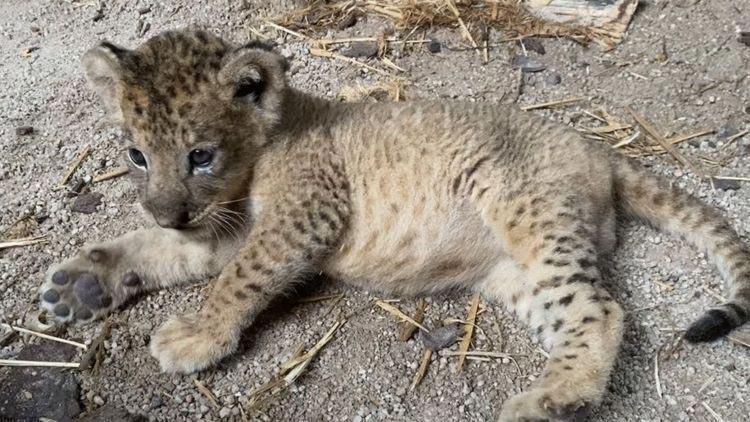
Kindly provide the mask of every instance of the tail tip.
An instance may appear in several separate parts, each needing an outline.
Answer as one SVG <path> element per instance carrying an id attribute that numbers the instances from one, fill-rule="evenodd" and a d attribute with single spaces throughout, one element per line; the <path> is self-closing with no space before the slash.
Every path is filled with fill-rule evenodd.
<path id="1" fill-rule="evenodd" d="M 692 343 L 707 342 L 711 342 L 719 339 L 730 333 L 737 325 L 724 311 L 716 309 L 711 309 L 691 325 L 686 331 L 684 335 L 684 339 Z"/>

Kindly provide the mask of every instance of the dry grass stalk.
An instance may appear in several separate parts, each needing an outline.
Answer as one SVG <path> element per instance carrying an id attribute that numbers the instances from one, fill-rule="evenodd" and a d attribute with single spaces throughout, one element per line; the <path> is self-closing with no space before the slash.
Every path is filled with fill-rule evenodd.
<path id="1" fill-rule="evenodd" d="M 666 151 L 676 160 L 682 165 L 689 168 L 694 173 L 703 179 L 705 175 L 702 171 L 695 166 L 683 155 L 668 142 L 663 137 L 650 122 L 630 108 L 628 108 L 628 111 L 643 129 Z"/>
<path id="2" fill-rule="evenodd" d="M 30 330 L 25 328 L 13 326 L 5 323 L 1 323 L 0 325 L 8 329 L 13 330 L 17 332 L 31 335 L 48 340 L 49 340 L 66 344 L 86 350 L 87 346 L 84 344 L 70 340 L 68 340 L 46 334 Z"/>
<path id="3" fill-rule="evenodd" d="M 475 325 L 477 312 L 479 307 L 480 295 L 476 293 L 472 299 L 472 303 L 467 318 L 466 317 L 467 324 L 465 324 L 465 333 L 459 347 L 459 351 L 464 353 L 459 359 L 457 366 L 457 371 L 461 373 L 466 357 L 465 353 L 468 352 L 472 339 Z"/>
<path id="4" fill-rule="evenodd" d="M 394 306 L 382 300 L 376 300 L 375 304 L 389 313 L 400 319 L 402 321 L 408 322 L 422 330 L 429 333 L 429 330 Z"/>
<path id="5" fill-rule="evenodd" d="M 298 299 L 295 303 L 311 303 L 329 300 L 332 299 L 337 299 L 343 297 L 345 293 L 336 293 L 332 294 L 326 294 L 313 296 L 305 298 Z"/>
<path id="6" fill-rule="evenodd" d="M 261 387 L 250 393 L 251 399 L 251 406 L 255 406 L 261 402 L 261 395 L 267 392 L 273 395 L 294 383 L 322 348 L 331 341 L 335 333 L 345 322 L 345 320 L 340 320 L 335 323 L 317 343 L 309 350 L 303 354 L 301 352 L 301 346 L 297 348 L 290 360 L 283 364 L 279 375 Z"/>
<path id="7" fill-rule="evenodd" d="M 703 402 L 702 400 L 701 405 L 717 422 L 724 422 L 723 418 L 716 412 L 704 401 Z"/>
<path id="8" fill-rule="evenodd" d="M 219 404 L 216 397 L 211 390 L 204 385 L 201 381 L 196 378 L 193 380 L 194 384 L 201 394 L 204 395 L 215 409 L 220 409 L 221 406 Z"/>
<path id="9" fill-rule="evenodd" d="M 418 327 L 415 325 L 407 321 L 401 322 L 401 328 L 399 336 L 399 340 L 403 342 L 407 341 L 411 338 Z M 426 300 L 424 298 L 420 298 L 417 302 L 414 317 L 413 319 L 417 322 L 421 324 L 424 319 L 424 314 L 427 304 Z"/>
<path id="10" fill-rule="evenodd" d="M 95 183 L 101 182 L 127 174 L 130 170 L 126 167 L 122 167 L 106 173 L 93 177 L 92 182 Z"/>
<path id="11" fill-rule="evenodd" d="M 404 101 L 407 97 L 404 92 L 407 82 L 398 78 L 388 82 L 371 85 L 366 86 L 362 84 L 358 84 L 353 86 L 346 86 L 341 89 L 338 96 L 341 100 L 348 102 L 355 102 L 368 100 L 379 101 L 396 101 L 394 102 Z"/>
<path id="12" fill-rule="evenodd" d="M 340 23 L 349 20 L 354 16 L 374 15 L 393 21 L 398 30 L 425 29 L 432 30 L 436 27 L 460 27 L 462 32 L 475 48 L 479 49 L 470 30 L 481 25 L 499 30 L 512 37 L 528 37 L 532 36 L 569 38 L 581 43 L 593 41 L 606 46 L 610 46 L 619 41 L 622 34 L 603 28 L 590 28 L 545 21 L 531 14 L 520 1 L 504 0 L 493 2 L 489 8 L 487 2 L 480 0 L 464 0 L 457 2 L 453 0 L 370 0 L 357 1 L 345 0 L 333 1 L 315 0 L 306 7 L 274 20 L 280 26 L 303 33 L 313 33 L 324 29 L 339 27 Z"/>
<path id="13" fill-rule="evenodd" d="M 97 337 L 93 339 L 90 346 L 80 359 L 80 368 L 85 370 L 90 369 L 93 375 L 97 376 L 105 359 L 105 354 L 106 352 L 104 344 L 105 340 L 109 338 L 111 334 L 112 320 L 108 319 Z"/>
<path id="14" fill-rule="evenodd" d="M 526 111 L 537 109 L 546 108 L 550 108 L 560 106 L 564 106 L 585 100 L 581 97 L 574 97 L 576 98 L 571 98 L 552 101 L 531 105 L 521 107 L 521 110 Z"/>
<path id="15" fill-rule="evenodd" d="M 69 368 L 77 368 L 81 365 L 76 362 L 55 362 L 39 361 L 17 360 L 0 359 L 0 366 L 27 367 L 46 367 Z"/>
<path id="16" fill-rule="evenodd" d="M 429 367 L 431 359 L 433 353 L 431 349 L 425 349 L 422 356 L 419 367 L 413 378 L 412 382 L 410 386 L 410 391 L 412 391 L 421 383 L 425 376 Z"/>
<path id="17" fill-rule="evenodd" d="M 47 235 L 41 235 L 27 238 L 9 240 L 0 242 L 0 250 L 15 247 L 20 247 L 33 245 L 35 244 L 47 242 Z"/>
<path id="18" fill-rule="evenodd" d="M 87 145 L 78 155 L 71 164 L 61 180 L 59 184 L 59 187 L 66 185 L 72 176 L 77 170 L 85 159 L 90 155 L 91 151 L 91 146 Z"/>
<path id="19" fill-rule="evenodd" d="M 656 351 L 654 358 L 654 375 L 657 394 L 660 400 L 663 398 L 663 394 L 660 377 L 659 368 L 659 355 L 661 348 Z"/>
<path id="20" fill-rule="evenodd" d="M 317 48 L 310 48 L 310 54 L 314 56 L 334 59 L 339 60 L 357 65 L 370 70 L 379 74 L 386 76 L 393 76 L 389 72 L 372 66 L 352 58 L 347 57 L 337 53 Z"/>

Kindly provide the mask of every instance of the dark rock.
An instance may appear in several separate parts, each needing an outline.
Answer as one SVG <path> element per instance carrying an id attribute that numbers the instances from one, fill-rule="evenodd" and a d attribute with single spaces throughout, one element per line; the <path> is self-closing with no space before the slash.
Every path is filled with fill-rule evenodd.
<path id="1" fill-rule="evenodd" d="M 348 13 L 342 20 L 338 22 L 337 27 L 337 28 L 341 30 L 349 28 L 355 25 L 357 21 L 357 19 L 354 13 Z"/>
<path id="2" fill-rule="evenodd" d="M 723 190 L 736 190 L 740 189 L 741 185 L 739 181 L 735 180 L 727 179 L 713 178 L 713 185 L 716 189 Z"/>
<path id="3" fill-rule="evenodd" d="M 139 422 L 148 420 L 145 416 L 139 415 L 129 413 L 126 409 L 110 404 L 105 404 L 87 415 L 78 419 L 78 421 L 89 422 L 98 422 L 102 421 L 113 422 Z"/>
<path id="4" fill-rule="evenodd" d="M 739 130 L 734 126 L 730 124 L 726 124 L 722 126 L 718 130 L 717 134 L 717 138 L 720 139 L 726 139 L 731 137 L 739 133 Z"/>
<path id="5" fill-rule="evenodd" d="M 435 54 L 441 52 L 442 47 L 440 42 L 434 39 L 431 39 L 426 45 L 427 50 L 431 53 Z"/>
<path id="6" fill-rule="evenodd" d="M 530 73 L 539 72 L 545 70 L 546 66 L 542 62 L 527 56 L 517 55 L 513 60 L 513 65 L 517 66 L 525 73 Z"/>
<path id="7" fill-rule="evenodd" d="M 86 193 L 84 194 L 80 194 L 75 200 L 71 208 L 72 211 L 80 213 L 89 214 L 96 212 L 97 206 L 101 204 L 101 200 L 103 195 L 99 193 Z"/>
<path id="8" fill-rule="evenodd" d="M 558 85 L 561 83 L 562 79 L 560 74 L 555 72 L 552 72 L 545 77 L 545 82 L 549 85 Z"/>
<path id="9" fill-rule="evenodd" d="M 79 387 L 73 374 L 69 369 L 57 368 L 21 367 L 0 368 L 0 404 L 0 414 L 3 420 L 39 420 L 43 418 L 59 421 L 70 421 L 82 411 L 79 401 Z M 22 360 L 53 361 L 71 361 L 77 352 L 75 347 L 53 342 L 44 342 L 37 345 L 27 345 L 15 359 Z"/>
<path id="10" fill-rule="evenodd" d="M 76 178 L 70 186 L 65 196 L 71 198 L 77 196 L 84 191 L 85 185 L 86 187 L 86 182 L 81 178 Z"/>
<path id="11" fill-rule="evenodd" d="M 546 54 L 546 50 L 541 40 L 537 38 L 526 38 L 518 42 L 522 43 L 526 50 L 532 51 L 542 55 Z"/>
<path id="12" fill-rule="evenodd" d="M 15 128 L 15 132 L 17 136 L 25 136 L 32 135 L 34 132 L 34 127 L 30 126 L 20 126 Z"/>
<path id="13" fill-rule="evenodd" d="M 463 336 L 465 331 L 463 325 L 457 324 L 451 324 L 449 325 L 434 329 L 427 333 L 423 331 L 420 331 L 420 338 L 425 348 L 429 349 L 433 351 L 438 351 L 451 346 L 457 342 L 460 336 Z"/>
<path id="14" fill-rule="evenodd" d="M 342 50 L 341 53 L 344 56 L 352 58 L 367 57 L 373 57 L 377 56 L 378 52 L 378 46 L 376 42 L 354 42 L 347 48 Z"/>

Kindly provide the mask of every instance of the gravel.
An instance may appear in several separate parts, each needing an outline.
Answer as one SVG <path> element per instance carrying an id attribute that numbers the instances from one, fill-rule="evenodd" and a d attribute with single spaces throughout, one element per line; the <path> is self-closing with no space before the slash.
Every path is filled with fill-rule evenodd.
<path id="1" fill-rule="evenodd" d="M 525 329 L 498 305 L 489 302 L 478 320 L 474 349 L 500 351 L 518 356 L 514 360 L 469 361 L 461 374 L 455 371 L 456 360 L 436 353 L 426 378 L 413 393 L 408 388 L 423 351 L 419 339 L 398 342 L 398 326 L 393 317 L 370 306 L 377 295 L 333 283 L 303 291 L 301 295 L 344 292 L 347 296 L 333 309 L 330 302 L 298 304 L 291 298 L 268 311 L 243 337 L 239 353 L 198 376 L 220 401 L 217 408 L 195 388 L 191 376 L 162 375 L 147 349 L 150 333 L 169 316 L 198 309 L 207 285 L 155 292 L 135 300 L 112 316 L 113 327 L 99 375 L 69 371 L 81 388 L 77 398 L 84 414 L 109 407 L 158 420 L 239 419 L 241 405 L 251 420 L 492 421 L 504 400 L 531 385 L 546 361 Z M 159 31 L 198 23 L 240 42 L 247 40 L 247 28 L 294 6 L 294 1 L 268 2 L 108 1 L 101 10 L 85 2 L 5 0 L 0 18 L 0 116 L 0 232 L 27 215 L 39 222 L 34 234 L 48 234 L 48 243 L 0 251 L 0 306 L 6 321 L 22 325 L 49 265 L 74 254 L 84 243 L 112 238 L 143 225 L 135 194 L 124 177 L 90 185 L 103 198 L 92 214 L 71 213 L 70 206 L 77 199 L 56 186 L 69 164 L 87 144 L 94 148 L 73 177 L 85 182 L 122 164 L 119 131 L 104 124 L 102 112 L 84 81 L 78 61 L 85 50 L 103 37 L 131 48 Z M 749 177 L 750 136 L 744 135 L 729 143 L 728 138 L 750 128 L 750 79 L 746 77 L 750 48 L 736 41 L 736 28 L 746 25 L 750 4 L 725 0 L 707 1 L 644 1 L 623 44 L 608 53 L 561 39 L 544 39 L 544 70 L 524 75 L 519 105 L 580 96 L 588 101 L 567 108 L 535 112 L 570 126 L 591 127 L 601 124 L 582 111 L 602 110 L 627 122 L 626 105 L 646 115 L 665 132 L 681 134 L 708 128 L 734 128 L 679 145 L 680 151 L 712 175 Z M 604 263 L 610 289 L 627 311 L 625 340 L 607 394 L 590 419 L 596 421 L 632 421 L 715 420 L 708 407 L 726 421 L 745 421 L 750 409 L 749 349 L 726 340 L 707 345 L 674 344 L 680 329 L 717 300 L 712 293 L 722 293 L 722 280 L 703 255 L 682 241 L 628 221 L 620 227 L 620 248 Z M 455 30 L 435 29 L 428 37 L 441 40 L 438 47 L 427 45 L 388 54 L 412 82 L 405 93 L 411 97 L 499 102 L 516 100 L 518 77 L 513 58 L 524 53 L 518 45 L 499 42 L 507 36 L 494 30 L 490 37 L 490 62 L 485 65 Z M 269 29 L 267 34 L 291 60 L 290 79 L 297 87 L 334 99 L 343 86 L 386 81 L 381 75 L 355 65 L 309 55 L 308 44 Z M 750 183 L 739 180 L 736 189 L 715 189 L 665 156 L 642 158 L 642 162 L 727 215 L 746 240 L 750 229 Z M 349 318 L 296 384 L 252 410 L 247 407 L 249 393 L 271 379 L 300 343 L 311 348 L 343 311 Z M 429 297 L 426 318 L 431 327 L 447 318 L 465 318 L 470 298 L 467 293 L 455 292 Z M 321 35 L 336 37 L 376 36 L 394 25 L 372 18 L 359 18 Z M 96 337 L 103 324 L 64 328 L 60 336 L 88 341 Z M 18 338 L 0 346 L 0 358 L 18 358 L 25 344 Z M 661 350 L 659 368 L 663 397 L 656 394 L 653 356 Z M 6 385 L 19 369 L 1 368 L 0 385 Z M 397 305 L 407 313 L 414 313 L 415 300 L 405 299 Z M 16 127 L 33 126 L 33 135 L 16 136 Z M 663 39 L 669 60 L 660 60 Z M 700 157 L 723 161 L 719 168 Z"/>

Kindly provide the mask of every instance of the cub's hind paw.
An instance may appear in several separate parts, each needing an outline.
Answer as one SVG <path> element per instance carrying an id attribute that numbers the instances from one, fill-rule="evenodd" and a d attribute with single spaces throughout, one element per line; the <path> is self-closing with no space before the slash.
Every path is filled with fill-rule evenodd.
<path id="1" fill-rule="evenodd" d="M 94 249 L 87 253 L 83 253 L 51 268 L 40 290 L 40 306 L 51 313 L 59 322 L 69 322 L 84 323 L 92 321 L 107 314 L 120 304 L 140 286 L 140 280 L 134 273 L 130 272 L 118 277 L 117 264 L 110 262 L 105 262 L 105 251 Z"/>
<path id="2" fill-rule="evenodd" d="M 531 422 L 552 421 L 570 422 L 585 420 L 587 414 L 590 407 L 589 402 L 577 396 L 574 391 L 554 388 L 556 389 L 536 389 L 516 395 L 508 400 L 503 406 L 502 412 L 499 418 L 499 422 Z"/>

